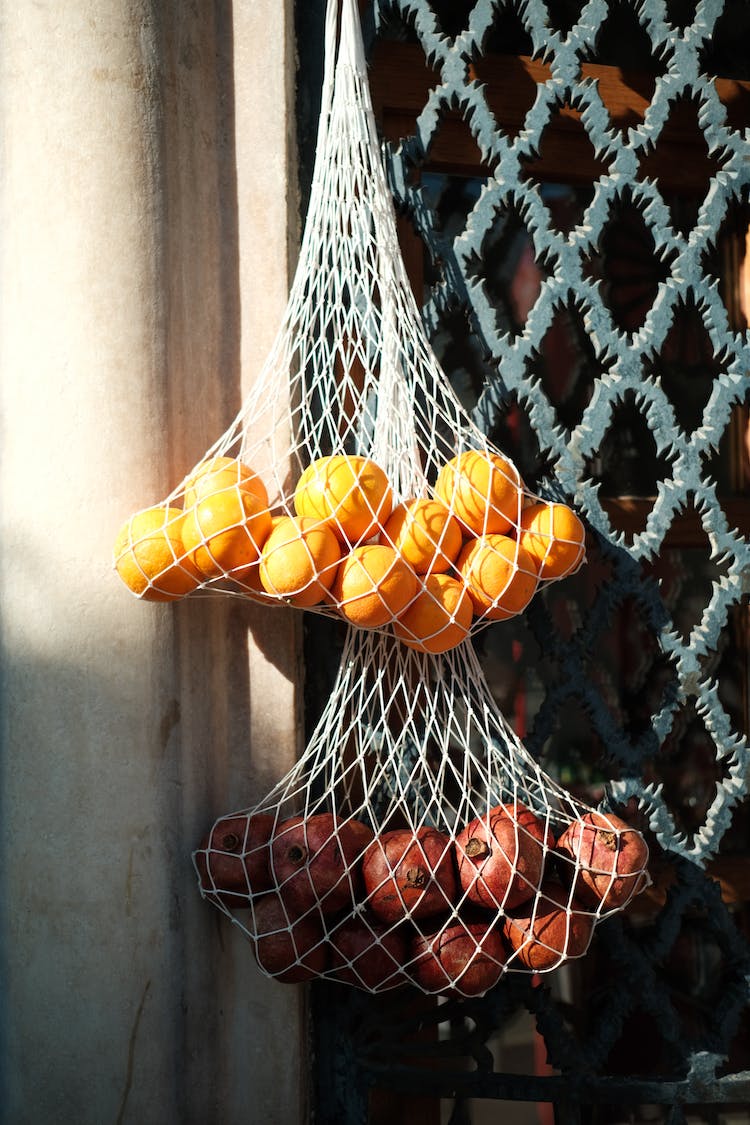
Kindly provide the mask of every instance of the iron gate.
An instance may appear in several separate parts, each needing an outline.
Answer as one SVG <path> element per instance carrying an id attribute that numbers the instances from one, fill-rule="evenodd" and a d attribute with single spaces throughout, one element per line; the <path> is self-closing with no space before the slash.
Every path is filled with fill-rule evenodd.
<path id="1" fill-rule="evenodd" d="M 407 260 L 431 339 L 459 395 L 491 438 L 513 456 L 532 490 L 574 503 L 587 522 L 589 563 L 579 574 L 539 596 L 523 619 L 495 625 L 476 640 L 489 681 L 506 716 L 547 771 L 592 802 L 604 794 L 650 837 L 654 886 L 625 913 L 601 925 L 588 956 L 543 980 L 511 975 L 483 999 L 440 1002 L 421 996 L 372 997 L 325 983 L 312 988 L 313 1118 L 320 1123 L 479 1122 L 492 1117 L 485 1100 L 553 1105 L 556 1121 L 750 1121 L 750 818 L 748 814 L 748 619 L 750 506 L 748 457 L 750 270 L 743 259 L 750 216 L 750 4 L 733 0 L 382 0 L 362 8 L 371 61 L 371 83 Z M 322 48 L 322 1 L 297 0 L 301 163 L 309 172 Z M 313 614 L 307 624 L 308 716 L 313 724 L 330 687 L 341 638 L 330 622 Z M 509 1068 L 508 1032 L 523 1020 L 532 1052 Z"/>

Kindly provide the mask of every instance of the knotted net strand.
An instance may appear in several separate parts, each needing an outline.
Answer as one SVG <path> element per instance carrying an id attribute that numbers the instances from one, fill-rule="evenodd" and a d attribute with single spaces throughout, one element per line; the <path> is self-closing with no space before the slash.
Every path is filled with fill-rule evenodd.
<path id="1" fill-rule="evenodd" d="M 344 650 L 331 696 L 299 762 L 258 805 L 219 817 L 193 855 L 201 892 L 244 932 L 264 973 L 290 984 L 322 976 L 374 992 L 410 984 L 428 993 L 482 994 L 508 971 L 544 972 L 586 952 L 596 922 L 626 904 L 648 881 L 644 838 L 617 818 L 581 805 L 540 769 L 499 713 L 469 638 L 482 624 L 520 612 L 539 585 L 573 571 L 583 560 L 583 536 L 551 535 L 536 557 L 524 547 L 524 513 L 541 502 L 524 488 L 514 465 L 491 445 L 463 411 L 427 340 L 404 268 L 375 130 L 355 1 L 330 1 L 327 14 L 324 89 L 314 179 L 300 257 L 286 312 L 265 366 L 233 425 L 206 455 L 219 498 L 240 513 L 233 524 L 196 537 L 220 503 L 199 484 L 195 468 L 165 502 L 174 565 L 195 590 L 249 596 L 343 616 L 351 625 Z M 462 529 L 449 551 L 445 513 L 423 523 L 429 538 L 426 569 L 405 562 L 384 530 L 394 506 L 413 500 L 440 501 Z M 351 590 L 340 578 L 352 554 L 374 548 L 392 552 L 375 582 L 359 554 Z M 273 537 L 280 557 L 305 580 L 281 589 L 285 566 L 273 566 Z M 570 549 L 565 567 L 546 578 L 545 561 L 562 547 Z M 424 597 L 433 599 L 441 614 L 407 616 Z M 444 467 L 465 454 L 473 461 L 466 473 Z M 336 510 L 320 512 L 329 489 L 338 487 Z M 178 548 L 190 520 L 192 550 Z M 463 587 L 470 590 L 472 608 L 467 619 Z M 310 483 L 310 493 L 300 500 L 299 480 Z M 130 533 L 123 552 L 136 546 Z"/>

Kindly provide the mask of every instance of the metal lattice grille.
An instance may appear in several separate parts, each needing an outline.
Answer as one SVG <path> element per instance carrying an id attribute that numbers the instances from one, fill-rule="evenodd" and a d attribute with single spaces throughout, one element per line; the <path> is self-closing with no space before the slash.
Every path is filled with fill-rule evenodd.
<path id="1" fill-rule="evenodd" d="M 511 980 L 483 1000 L 433 1007 L 378 1006 L 347 994 L 331 1023 L 331 992 L 326 992 L 321 1064 L 336 1055 L 336 1076 L 320 1104 L 347 1103 L 349 1119 L 362 1119 L 366 1084 L 459 1097 L 452 1120 L 466 1121 L 464 1099 L 486 1097 L 712 1103 L 748 1099 L 748 1078 L 722 1076 L 749 1066 L 740 1049 L 748 1003 L 747 905 L 732 903 L 705 871 L 726 843 L 743 859 L 749 756 L 746 735 L 745 605 L 750 579 L 748 506 L 742 494 L 750 348 L 740 286 L 750 171 L 747 135 L 750 32 L 746 5 L 733 3 L 609 2 L 385 0 L 376 9 L 372 83 L 389 144 L 386 159 L 394 198 L 418 247 L 426 324 L 440 358 L 480 425 L 501 446 L 505 437 L 540 491 L 572 501 L 587 520 L 594 550 L 587 575 L 536 601 L 517 634 L 502 624 L 480 642 L 484 658 L 508 674 L 511 659 L 535 685 L 519 722 L 528 748 L 573 784 L 601 785 L 616 804 L 629 804 L 652 834 L 660 872 L 651 911 L 606 924 L 567 1001 L 555 985 Z M 499 1076 L 489 1043 L 519 1008 L 531 1012 L 555 1075 Z M 618 1046 L 645 1030 L 642 1074 L 616 1074 Z M 440 1060 L 430 1074 L 401 1065 L 406 1055 Z M 568 354 L 562 388 L 554 373 L 563 344 Z M 516 697 L 498 673 L 498 692 L 512 709 Z M 624 88 L 631 94 L 625 109 L 615 95 Z"/>

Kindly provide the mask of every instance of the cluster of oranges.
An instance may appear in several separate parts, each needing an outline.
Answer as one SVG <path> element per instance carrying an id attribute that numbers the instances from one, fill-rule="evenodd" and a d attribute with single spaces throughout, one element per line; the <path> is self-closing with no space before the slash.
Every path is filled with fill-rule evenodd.
<path id="1" fill-rule="evenodd" d="M 371 458 L 337 454 L 314 461 L 300 477 L 290 507 L 272 512 L 265 486 L 259 475 L 237 458 L 208 458 L 185 480 L 183 508 L 160 505 L 137 513 L 122 527 L 115 543 L 115 565 L 123 581 L 139 598 L 172 601 L 215 579 L 229 578 L 240 591 L 256 599 L 308 608 L 326 604 L 363 629 L 390 626 L 404 644 L 431 653 L 446 652 L 467 637 L 474 619 L 501 620 L 524 611 L 540 583 L 564 577 L 576 570 L 584 555 L 584 527 L 567 505 L 530 498 L 514 465 L 498 453 L 467 449 L 442 466 L 430 496 L 396 503 L 386 474 Z"/>

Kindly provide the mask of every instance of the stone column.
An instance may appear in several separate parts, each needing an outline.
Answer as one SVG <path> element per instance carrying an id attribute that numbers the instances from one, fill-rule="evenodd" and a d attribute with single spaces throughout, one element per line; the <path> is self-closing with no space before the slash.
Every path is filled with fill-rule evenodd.
<path id="1" fill-rule="evenodd" d="M 5 1119 L 19 1125 L 47 1122 L 223 1125 L 301 1121 L 302 990 L 268 981 L 255 969 L 248 945 L 197 893 L 189 853 L 216 815 L 253 804 L 289 766 L 299 748 L 298 685 L 299 622 L 291 612 L 268 620 L 267 611 L 205 598 L 171 606 L 137 603 L 120 584 L 109 565 L 114 534 L 129 512 L 161 499 L 230 422 L 283 309 L 296 233 L 296 202 L 289 190 L 293 133 L 291 0 L 193 4 L 178 0 L 47 0 L 0 6 L 0 376 L 3 429 L 0 510 L 0 586 L 2 634 L 2 887 L 0 909 L 2 1103 Z"/>

